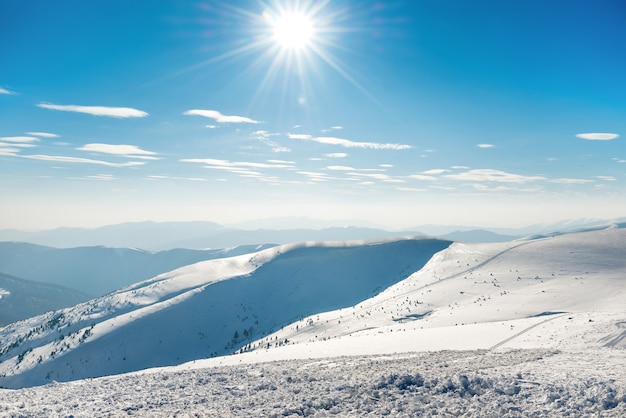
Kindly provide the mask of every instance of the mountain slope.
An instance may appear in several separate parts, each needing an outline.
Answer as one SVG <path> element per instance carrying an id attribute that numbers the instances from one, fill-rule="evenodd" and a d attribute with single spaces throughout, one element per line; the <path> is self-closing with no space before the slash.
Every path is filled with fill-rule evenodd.
<path id="1" fill-rule="evenodd" d="M 89 247 L 67 248 L 61 249 L 25 243 L 0 242 L 0 272 L 30 280 L 68 287 L 91 296 L 81 300 L 85 301 L 92 297 L 99 296 L 164 272 L 170 271 L 176 268 L 205 260 L 239 255 L 271 247 L 272 244 L 243 246 L 226 249 L 202 250 L 176 249 L 154 253 L 130 248 Z"/>
<path id="2" fill-rule="evenodd" d="M 87 295 L 83 294 L 71 289 L 59 286 L 35 282 L 26 280 L 0 273 L 0 326 L 41 314 L 45 312 L 67 307 L 72 306 L 87 299 Z"/>
<path id="3" fill-rule="evenodd" d="M 414 338 L 436 338 L 446 342 L 442 346 L 426 341 L 413 342 L 412 348 L 426 347 L 481 348 L 490 347 L 489 337 L 480 334 L 486 329 L 476 328 L 473 324 L 521 320 L 496 338 L 492 344 L 518 332 L 520 328 L 541 322 L 552 314 L 567 313 L 571 325 L 574 313 L 613 312 L 626 314 L 626 223 L 602 230 L 572 233 L 506 243 L 478 244 L 455 243 L 434 256 L 421 270 L 376 296 L 349 309 L 334 311 L 305 318 L 255 344 L 251 348 L 263 347 L 266 341 L 288 341 L 292 344 L 307 343 L 344 337 L 365 337 L 359 342 L 346 343 L 345 339 L 334 344 L 371 345 L 375 334 L 397 331 L 418 330 Z M 626 342 L 617 319 L 610 317 L 600 337 L 614 342 L 613 346 L 626 347 Z M 582 335 L 599 324 L 593 322 L 598 315 L 589 314 L 579 325 Z M 552 330 L 551 335 L 562 335 L 564 330 Z M 465 326 L 463 331 L 452 328 Z M 455 339 L 452 345 L 446 338 Z"/>
<path id="4" fill-rule="evenodd" d="M 450 245 L 449 241 L 426 239 L 404 239 L 364 243 L 307 243 L 281 246 L 249 255 L 201 262 L 156 277 L 72 308 L 23 321 L 0 330 L 0 386 L 15 387 L 47 383 L 53 380 L 70 380 L 125 372 L 155 366 L 169 365 L 231 352 L 246 344 L 304 316 L 353 305 L 404 279 L 422 267 L 434 254 Z"/>

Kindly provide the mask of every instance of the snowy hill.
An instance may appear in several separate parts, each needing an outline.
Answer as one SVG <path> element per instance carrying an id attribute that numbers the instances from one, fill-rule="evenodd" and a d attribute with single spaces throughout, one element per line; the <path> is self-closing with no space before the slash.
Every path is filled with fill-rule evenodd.
<path id="1" fill-rule="evenodd" d="M 78 292 L 71 289 L 59 286 L 35 282 L 26 280 L 0 273 L 0 327 L 16 321 L 24 319 L 50 311 L 74 305 L 87 299 L 87 295 Z"/>
<path id="2" fill-rule="evenodd" d="M 626 229 L 619 225 L 607 229 L 567 234 L 556 234 L 499 244 L 441 244 L 441 249 L 424 266 L 406 265 L 407 277 L 374 296 L 348 307 L 304 317 L 255 342 L 238 342 L 245 353 L 188 362 L 172 367 L 154 368 L 127 374 L 13 390 L 0 390 L 0 412 L 10 416 L 106 416 L 136 415 L 165 417 L 180 414 L 207 416 L 445 416 L 622 417 L 626 415 Z M 285 294 L 304 296 L 297 286 L 308 288 L 306 281 L 318 282 L 329 293 L 355 266 L 364 277 L 404 244 L 390 241 L 367 248 L 351 245 L 283 246 L 245 257 L 211 261 L 189 266 L 69 310 L 0 329 L 2 386 L 28 386 L 49 381 L 42 373 L 50 372 L 49 378 L 71 380 L 90 375 L 116 373 L 114 356 L 127 356 L 125 362 L 138 363 L 132 341 L 139 328 L 130 325 L 143 319 L 143 329 L 152 328 L 162 339 L 142 346 L 143 355 L 152 357 L 170 335 L 169 358 L 190 352 L 187 331 L 204 319 L 210 291 L 227 288 L 245 301 L 254 292 L 242 293 L 244 282 L 264 281 L 254 289 L 259 300 L 287 285 L 279 303 L 265 303 L 265 313 L 274 314 L 287 308 Z M 259 305 L 244 305 L 229 312 L 222 300 L 221 319 L 239 315 L 233 322 L 223 321 L 221 327 L 240 330 L 246 314 L 260 315 Z M 271 272 L 281 273 L 284 282 L 267 280 Z M 178 307 L 197 302 L 192 315 Z M 294 299 L 309 308 L 314 298 Z M 435 253 L 434 242 L 422 241 L 426 248 Z M 393 259 L 386 268 L 408 260 Z M 326 273 L 339 273 L 329 280 Z M 160 320 L 148 320 L 153 313 Z"/>
<path id="3" fill-rule="evenodd" d="M 389 339 L 398 338 L 397 344 L 385 344 L 392 352 L 428 349 L 465 349 L 488 348 L 526 328 L 551 318 L 563 328 L 551 331 L 555 340 L 536 342 L 535 347 L 556 346 L 556 341 L 583 335 L 590 332 L 598 338 L 605 338 L 605 345 L 626 347 L 626 337 L 619 325 L 626 315 L 626 223 L 607 228 L 504 243 L 480 244 L 455 243 L 434 256 L 421 270 L 376 296 L 350 308 L 308 317 L 270 336 L 251 348 L 262 347 L 265 341 L 288 341 L 292 344 L 327 341 L 326 348 L 342 346 L 345 353 L 348 347 L 362 347 L 352 354 L 375 354 L 381 332 Z M 399 331 L 416 331 L 419 336 L 408 337 L 413 343 L 407 347 L 407 339 L 392 333 Z M 304 356 L 315 356 L 314 351 L 324 350 L 324 344 L 301 350 Z M 495 331 L 493 324 L 514 321 Z M 569 325 L 569 334 L 563 334 Z M 349 342 L 343 336 L 350 336 Z"/>
<path id="4" fill-rule="evenodd" d="M 426 239 L 401 239 L 390 241 L 339 243 L 308 243 L 280 246 L 249 255 L 206 261 L 178 269 L 75 307 L 18 322 L 0 330 L 0 386 L 15 387 L 114 374 L 156 366 L 174 365 L 187 361 L 230 353 L 242 346 L 305 316 L 354 305 L 373 296 L 417 271 L 436 253 L 450 245 L 449 241 Z"/>
<path id="5" fill-rule="evenodd" d="M 62 249 L 18 242 L 0 242 L 0 272 L 34 281 L 64 286 L 86 294 L 80 301 L 85 301 L 95 296 L 99 296 L 167 271 L 204 260 L 234 256 L 248 253 L 271 247 L 273 244 L 241 246 L 225 249 L 197 250 L 185 249 L 175 249 L 157 252 L 151 252 L 130 248 L 89 247 L 67 248 Z"/>

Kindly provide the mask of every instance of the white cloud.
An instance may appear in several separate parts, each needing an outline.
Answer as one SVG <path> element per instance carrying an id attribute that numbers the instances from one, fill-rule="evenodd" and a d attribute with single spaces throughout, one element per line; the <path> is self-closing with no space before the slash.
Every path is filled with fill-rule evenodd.
<path id="1" fill-rule="evenodd" d="M 285 152 L 291 152 L 291 149 L 284 147 L 277 143 L 269 139 L 270 137 L 279 135 L 280 134 L 273 133 L 263 130 L 259 130 L 252 133 L 253 138 L 258 140 L 268 146 L 272 148 L 272 151 L 276 153 Z"/>
<path id="2" fill-rule="evenodd" d="M 320 181 L 318 182 L 333 180 L 334 178 L 325 173 L 314 172 L 304 171 L 298 171 L 297 173 L 305 176 L 309 178 L 309 180 L 314 181 Z"/>
<path id="3" fill-rule="evenodd" d="M 31 135 L 36 137 L 51 138 L 55 138 L 59 137 L 59 135 L 51 133 L 43 132 L 26 132 L 27 135 Z"/>
<path id="4" fill-rule="evenodd" d="M 449 171 L 450 170 L 444 169 L 431 169 L 429 170 L 423 171 L 422 174 L 429 175 L 433 175 L 442 174 Z M 464 168 L 466 168 L 465 166 Z"/>
<path id="5" fill-rule="evenodd" d="M 205 125 L 205 127 L 210 129 L 214 129 L 218 128 L 218 126 L 216 125 L 207 124 L 209 125 Z"/>
<path id="6" fill-rule="evenodd" d="M 492 169 L 473 169 L 475 170 L 470 170 L 463 173 L 445 175 L 444 177 L 455 180 L 489 182 L 514 183 L 523 183 L 547 179 L 545 177 L 537 176 L 527 176 L 509 173 Z"/>
<path id="7" fill-rule="evenodd" d="M 480 143 L 482 144 L 477 144 L 477 147 L 482 148 L 492 148 L 495 146 L 492 144 Z"/>
<path id="8" fill-rule="evenodd" d="M 65 156 L 36 155 L 24 155 L 20 157 L 29 159 L 45 161 L 72 163 L 94 164 L 112 167 L 133 167 L 140 166 L 146 164 L 143 162 L 113 163 L 105 161 Z"/>
<path id="9" fill-rule="evenodd" d="M 76 149 L 81 151 L 101 153 L 122 156 L 130 158 L 147 159 L 151 160 L 159 158 L 151 157 L 157 153 L 141 149 L 133 145 L 119 145 L 95 143 L 90 143 Z"/>
<path id="10" fill-rule="evenodd" d="M 6 142 L 21 143 L 29 143 L 41 141 L 39 139 L 31 136 L 14 136 L 12 137 L 0 137 L 0 141 Z"/>
<path id="11" fill-rule="evenodd" d="M 91 179 L 97 180 L 106 181 L 116 180 L 118 178 L 114 176 L 109 174 L 97 174 L 99 175 L 94 175 L 86 176 L 86 178 Z"/>
<path id="12" fill-rule="evenodd" d="M 325 168 L 329 170 L 340 171 L 352 171 L 356 170 L 355 168 L 347 166 L 328 166 Z"/>
<path id="13" fill-rule="evenodd" d="M 246 123 L 257 124 L 262 122 L 251 119 L 247 117 L 239 116 L 232 116 L 224 115 L 219 112 L 215 110 L 192 109 L 184 112 L 183 115 L 191 115 L 202 116 L 207 118 L 211 118 L 220 123 Z"/>
<path id="14" fill-rule="evenodd" d="M 0 144 L 0 155 L 5 156 L 14 156 L 22 150 L 18 148 L 5 147 Z"/>
<path id="15" fill-rule="evenodd" d="M 36 147 L 36 145 L 31 143 L 8 143 L 0 142 L 0 147 L 19 148 L 29 148 Z"/>
<path id="16" fill-rule="evenodd" d="M 13 95 L 14 93 L 4 88 L 0 87 L 0 94 L 9 95 Z"/>
<path id="17" fill-rule="evenodd" d="M 371 174 L 367 173 L 352 172 L 348 173 L 348 174 L 352 176 L 365 177 L 390 183 L 405 183 L 405 180 L 400 179 L 392 177 L 386 174 L 373 173 Z"/>
<path id="18" fill-rule="evenodd" d="M 611 140 L 615 139 L 619 137 L 619 135 L 614 133 L 583 133 L 575 135 L 579 138 L 587 140 Z"/>
<path id="19" fill-rule="evenodd" d="M 98 116 L 102 116 L 118 118 L 136 118 L 148 116 L 148 113 L 137 109 L 125 107 L 86 106 L 76 105 L 58 105 L 46 103 L 41 103 L 36 106 L 46 109 L 71 112 L 83 113 Z"/>
<path id="20" fill-rule="evenodd" d="M 341 126 L 332 126 L 331 129 L 336 130 L 340 130 L 344 128 Z"/>
<path id="21" fill-rule="evenodd" d="M 392 168 L 395 166 L 391 164 L 380 164 L 379 166 L 383 168 Z"/>
<path id="22" fill-rule="evenodd" d="M 386 170 L 384 169 L 359 169 L 348 166 L 327 166 L 326 169 L 334 171 L 345 171 L 366 172 L 382 172 Z"/>
<path id="23" fill-rule="evenodd" d="M 273 169 L 294 168 L 294 165 L 290 163 L 272 163 L 240 162 L 232 162 L 228 160 L 210 159 L 180 159 L 181 162 L 201 163 L 211 167 L 241 168 L 251 167 L 252 168 L 269 169 Z"/>
<path id="24" fill-rule="evenodd" d="M 314 137 L 310 135 L 302 134 L 288 134 L 289 139 L 294 139 L 311 141 L 324 144 L 342 146 L 348 148 L 384 149 L 399 150 L 411 149 L 413 147 L 409 145 L 388 143 L 366 142 L 359 142 L 341 138 L 331 137 Z"/>
<path id="25" fill-rule="evenodd" d="M 564 184 L 583 184 L 592 183 L 595 181 L 586 179 L 565 178 L 558 178 L 556 179 L 548 180 L 553 183 Z"/>
<path id="26" fill-rule="evenodd" d="M 541 191 L 541 188 L 537 187 L 533 188 L 522 188 L 518 187 L 502 186 L 490 187 L 486 185 L 482 184 L 473 184 L 472 186 L 477 190 L 487 192 L 500 192 L 513 191 L 517 192 L 536 193 Z"/>
<path id="27" fill-rule="evenodd" d="M 611 176 L 597 176 L 595 177 L 601 180 L 608 181 L 616 181 L 617 179 L 615 177 Z"/>
<path id="28" fill-rule="evenodd" d="M 271 159 L 273 160 L 268 160 L 269 163 L 276 164 L 282 164 L 295 165 L 295 162 L 293 161 L 279 160 Z"/>
<path id="29" fill-rule="evenodd" d="M 435 181 L 438 179 L 434 178 L 436 177 L 425 175 L 418 174 L 408 175 L 409 178 L 417 180 L 430 181 Z"/>
<path id="30" fill-rule="evenodd" d="M 289 133 L 288 136 L 291 139 L 307 140 L 311 140 L 313 139 L 312 135 L 306 134 L 293 134 Z"/>
<path id="31" fill-rule="evenodd" d="M 350 154 L 344 153 L 326 153 L 328 154 L 324 154 L 325 157 L 330 158 L 345 158 Z"/>
<path id="32" fill-rule="evenodd" d="M 415 192 L 425 192 L 428 190 L 426 189 L 419 188 L 401 187 L 396 187 L 396 190 L 402 191 Z"/>

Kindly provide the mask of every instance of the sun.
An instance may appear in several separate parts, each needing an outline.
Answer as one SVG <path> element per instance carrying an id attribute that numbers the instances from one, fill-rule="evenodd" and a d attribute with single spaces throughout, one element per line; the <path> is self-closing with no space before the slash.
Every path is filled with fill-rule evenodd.
<path id="1" fill-rule="evenodd" d="M 312 19 L 303 13 L 293 12 L 286 12 L 276 18 L 273 24 L 273 39 L 281 48 L 298 50 L 307 47 L 313 39 L 314 33 L 314 27 Z"/>

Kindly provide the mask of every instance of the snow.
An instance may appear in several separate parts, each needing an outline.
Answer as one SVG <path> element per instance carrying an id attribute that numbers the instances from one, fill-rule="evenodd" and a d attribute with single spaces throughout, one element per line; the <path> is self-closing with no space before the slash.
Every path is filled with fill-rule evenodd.
<path id="1" fill-rule="evenodd" d="M 207 261 L 184 267 L 65 310 L 29 319 L 0 329 L 0 386 L 19 387 L 114 374 L 153 367 L 179 364 L 186 361 L 227 354 L 304 316 L 353 305 L 402 280 L 425 264 L 433 254 L 450 245 L 448 241 L 425 239 L 396 239 L 392 240 L 324 243 L 311 242 L 274 247 L 254 254 Z"/>
<path id="2" fill-rule="evenodd" d="M 306 243 L 278 247 L 240 258 L 216 260 L 185 267 L 65 311 L 62 318 L 52 314 L 0 329 L 4 357 L 0 357 L 0 385 L 17 387 L 0 391 L 0 416 L 331 416 L 525 416 L 626 417 L 626 229 L 619 225 L 612 228 L 546 236 L 504 243 L 435 245 L 436 241 L 407 240 L 349 243 Z M 218 338 L 232 339 L 232 329 L 247 330 L 243 314 L 256 319 L 265 332 L 239 339 L 230 348 L 240 353 L 209 358 L 193 351 L 194 343 L 209 344 Z M 35 359 L 59 348 L 57 327 L 66 334 L 64 352 L 37 365 Z M 46 332 L 25 337 L 37 324 L 52 324 Z M 69 381 L 56 384 L 42 374 L 50 369 L 56 372 L 52 379 Z M 213 331 L 205 336 L 189 337 L 210 325 Z M 4 349 L 22 337 L 19 347 Z"/>
<path id="3" fill-rule="evenodd" d="M 605 349 L 598 353 L 569 354 L 551 350 L 520 350 L 492 352 L 483 350 L 419 352 L 403 355 L 385 355 L 312 359 L 193 369 L 185 371 L 168 369 L 66 383 L 53 383 L 45 386 L 13 390 L 0 390 L 0 416 L 88 417 L 139 416 L 160 417 L 183 416 L 229 417 L 342 416 L 348 417 L 462 416 L 500 417 L 505 416 L 544 417 L 548 416 L 617 417 L 626 415 L 626 376 L 624 351 Z M 607 364 L 598 369 L 598 358 Z"/>

